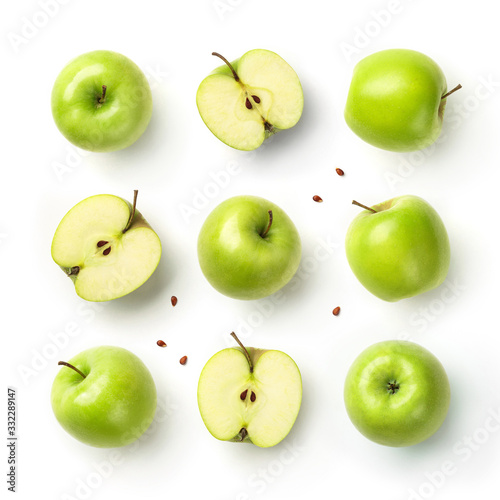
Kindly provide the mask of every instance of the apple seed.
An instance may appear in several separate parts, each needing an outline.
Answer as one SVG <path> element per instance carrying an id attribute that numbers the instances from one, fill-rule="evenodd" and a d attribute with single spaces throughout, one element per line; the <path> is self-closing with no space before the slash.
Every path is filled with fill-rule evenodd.
<path id="1" fill-rule="evenodd" d="M 333 315 L 338 316 L 340 312 L 340 307 L 338 306 L 334 308 L 332 312 L 333 312 Z"/>
<path id="2" fill-rule="evenodd" d="M 339 176 L 343 176 L 344 175 L 344 171 L 341 169 L 340 168 L 336 168 L 336 172 Z"/>
<path id="3" fill-rule="evenodd" d="M 111 247 L 106 248 L 103 252 L 103 255 L 107 256 L 107 254 L 108 256 L 111 250 Z"/>
<path id="4" fill-rule="evenodd" d="M 162 340 L 158 340 L 157 343 L 158 346 L 163 347 L 167 347 L 167 344 Z"/>
<path id="5" fill-rule="evenodd" d="M 254 392 L 252 390 L 251 394 L 250 399 L 251 402 L 255 402 L 256 398 L 256 396 Z"/>
<path id="6" fill-rule="evenodd" d="M 257 96 L 256 95 L 252 95 L 252 99 L 256 102 L 255 103 L 259 104 L 261 101 L 261 99 Z"/>
<path id="7" fill-rule="evenodd" d="M 100 248 L 105 245 L 109 243 L 108 241 L 101 240 L 97 243 L 97 247 Z"/>
<path id="8" fill-rule="evenodd" d="M 312 199 L 316 202 L 320 203 L 324 201 L 323 200 L 320 196 L 316 195 L 314 195 Z"/>
<path id="9" fill-rule="evenodd" d="M 245 103 L 246 107 L 246 108 L 250 110 L 253 107 L 250 101 L 247 96 Z"/>
<path id="10" fill-rule="evenodd" d="M 243 401 L 245 400 L 248 392 L 248 389 L 244 390 L 240 395 L 240 399 Z"/>
<path id="11" fill-rule="evenodd" d="M 187 356 L 184 356 L 180 358 L 179 362 L 181 365 L 185 365 L 187 361 Z"/>
<path id="12" fill-rule="evenodd" d="M 171 303 L 173 307 L 175 307 L 178 301 L 178 300 L 176 296 L 172 296 L 171 299 Z"/>

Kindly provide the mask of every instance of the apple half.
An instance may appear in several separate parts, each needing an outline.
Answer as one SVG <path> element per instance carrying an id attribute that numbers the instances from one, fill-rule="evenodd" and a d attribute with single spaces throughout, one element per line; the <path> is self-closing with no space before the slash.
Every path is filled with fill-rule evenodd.
<path id="1" fill-rule="evenodd" d="M 302 396 L 302 382 L 299 369 L 291 357 L 281 351 L 250 348 L 245 348 L 233 332 L 232 335 L 241 347 L 221 350 L 209 359 L 201 373 L 198 386 L 198 404 L 201 416 L 209 432 L 218 440 L 238 442 L 250 442 L 260 447 L 271 447 L 282 441 L 291 430 L 299 412 Z"/>
<path id="2" fill-rule="evenodd" d="M 111 300 L 124 296 L 141 286 L 152 274 L 158 265 L 161 254 L 161 244 L 160 239 L 136 208 L 137 192 L 135 190 L 133 204 L 117 196 L 105 194 L 92 196 L 80 202 L 65 215 L 57 228 L 53 238 L 51 250 L 52 258 L 74 282 L 76 293 L 85 300 L 98 302 Z"/>
<path id="3" fill-rule="evenodd" d="M 303 92 L 299 78 L 289 64 L 274 52 L 263 49 L 253 49 L 231 63 L 218 53 L 211 53 L 223 60 L 225 64 L 217 68 L 200 83 L 196 98 L 197 106 L 202 119 L 213 134 L 223 142 L 236 149 L 249 151 L 257 148 L 269 137 L 279 130 L 292 128 L 299 120 L 303 109 Z"/>

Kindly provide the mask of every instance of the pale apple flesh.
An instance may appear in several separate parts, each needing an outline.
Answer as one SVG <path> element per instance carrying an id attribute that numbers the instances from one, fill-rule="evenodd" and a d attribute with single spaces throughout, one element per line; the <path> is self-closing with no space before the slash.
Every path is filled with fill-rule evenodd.
<path id="1" fill-rule="evenodd" d="M 200 376 L 198 388 L 198 405 L 203 420 L 210 433 L 219 440 L 244 442 L 250 442 L 260 447 L 271 447 L 283 440 L 292 428 L 299 412 L 302 395 L 302 384 L 299 369 L 293 360 L 283 352 L 274 350 L 246 349 L 253 361 L 253 371 L 251 371 L 246 355 L 239 348 L 228 348 L 217 353 L 206 364 Z"/>
<path id="2" fill-rule="evenodd" d="M 130 203 L 119 197 L 111 195 L 96 195 L 84 200 L 71 209 L 61 221 L 54 235 L 51 252 L 53 259 L 74 282 L 76 292 L 81 297 L 90 301 L 105 301 L 114 299 L 130 293 L 144 283 L 156 269 L 161 255 L 161 244 L 158 237 L 138 211 L 133 209 Z"/>
<path id="3" fill-rule="evenodd" d="M 299 121 L 303 107 L 303 91 L 298 77 L 293 69 L 280 56 L 268 50 L 256 49 L 246 53 L 240 58 L 230 63 L 236 73 L 238 80 L 225 63 L 201 82 L 197 94 L 197 106 L 203 121 L 216 137 L 230 146 L 242 150 L 253 150 L 260 146 L 265 139 L 277 131 L 293 127 Z"/>

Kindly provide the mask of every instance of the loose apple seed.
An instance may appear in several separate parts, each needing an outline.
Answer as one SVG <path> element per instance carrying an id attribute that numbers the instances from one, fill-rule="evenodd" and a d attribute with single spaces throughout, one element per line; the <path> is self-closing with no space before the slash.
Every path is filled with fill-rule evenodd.
<path id="1" fill-rule="evenodd" d="M 181 357 L 179 361 L 181 365 L 185 365 L 187 361 L 187 356 L 182 356 L 184 357 Z"/>
<path id="2" fill-rule="evenodd" d="M 343 176 L 344 175 L 344 171 L 341 169 L 340 168 L 336 168 L 336 172 L 339 176 Z"/>
<path id="3" fill-rule="evenodd" d="M 244 390 L 240 395 L 240 399 L 243 401 L 245 400 L 248 392 L 248 389 Z"/>
<path id="4" fill-rule="evenodd" d="M 340 307 L 338 306 L 334 308 L 333 311 L 333 315 L 338 316 L 340 312 Z"/>
<path id="5" fill-rule="evenodd" d="M 175 307 L 178 301 L 178 300 L 176 296 L 172 296 L 171 299 L 171 303 L 173 307 Z"/>
<path id="6" fill-rule="evenodd" d="M 316 202 L 320 203 L 324 201 L 323 200 L 320 196 L 316 195 L 314 195 L 312 199 Z"/>
<path id="7" fill-rule="evenodd" d="M 166 347 L 168 345 L 162 340 L 158 340 L 157 343 L 158 346 L 162 347 Z"/>

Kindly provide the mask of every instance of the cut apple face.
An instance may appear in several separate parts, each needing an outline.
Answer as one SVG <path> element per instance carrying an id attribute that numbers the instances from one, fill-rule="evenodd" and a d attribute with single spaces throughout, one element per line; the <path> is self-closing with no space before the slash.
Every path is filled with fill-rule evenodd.
<path id="1" fill-rule="evenodd" d="M 159 238 L 142 216 L 136 209 L 137 191 L 135 193 L 133 205 L 121 198 L 113 195 L 98 195 L 90 197 L 80 202 L 67 213 L 60 223 L 53 238 L 51 251 L 53 259 L 74 282 L 76 293 L 85 300 L 98 302 L 112 300 L 128 294 L 143 284 L 152 274 L 158 265 L 161 254 L 161 244 Z"/>
<path id="2" fill-rule="evenodd" d="M 303 93 L 299 78 L 293 69 L 279 56 L 270 50 L 256 49 L 246 53 L 240 58 L 230 63 L 222 56 L 216 52 L 212 54 L 222 59 L 226 64 L 215 69 L 199 86 L 196 99 L 199 112 L 204 122 L 214 135 L 226 144 L 236 149 L 249 151 L 257 148 L 270 136 L 279 130 L 291 128 L 299 121 L 303 108 Z"/>
<path id="3" fill-rule="evenodd" d="M 260 447 L 271 447 L 282 441 L 291 430 L 299 412 L 302 396 L 302 383 L 299 369 L 291 357 L 281 351 L 273 350 L 228 348 L 217 353 L 207 362 L 201 373 L 198 386 L 198 405 L 203 420 L 210 433 L 217 439 L 227 441 L 250 442 Z"/>

